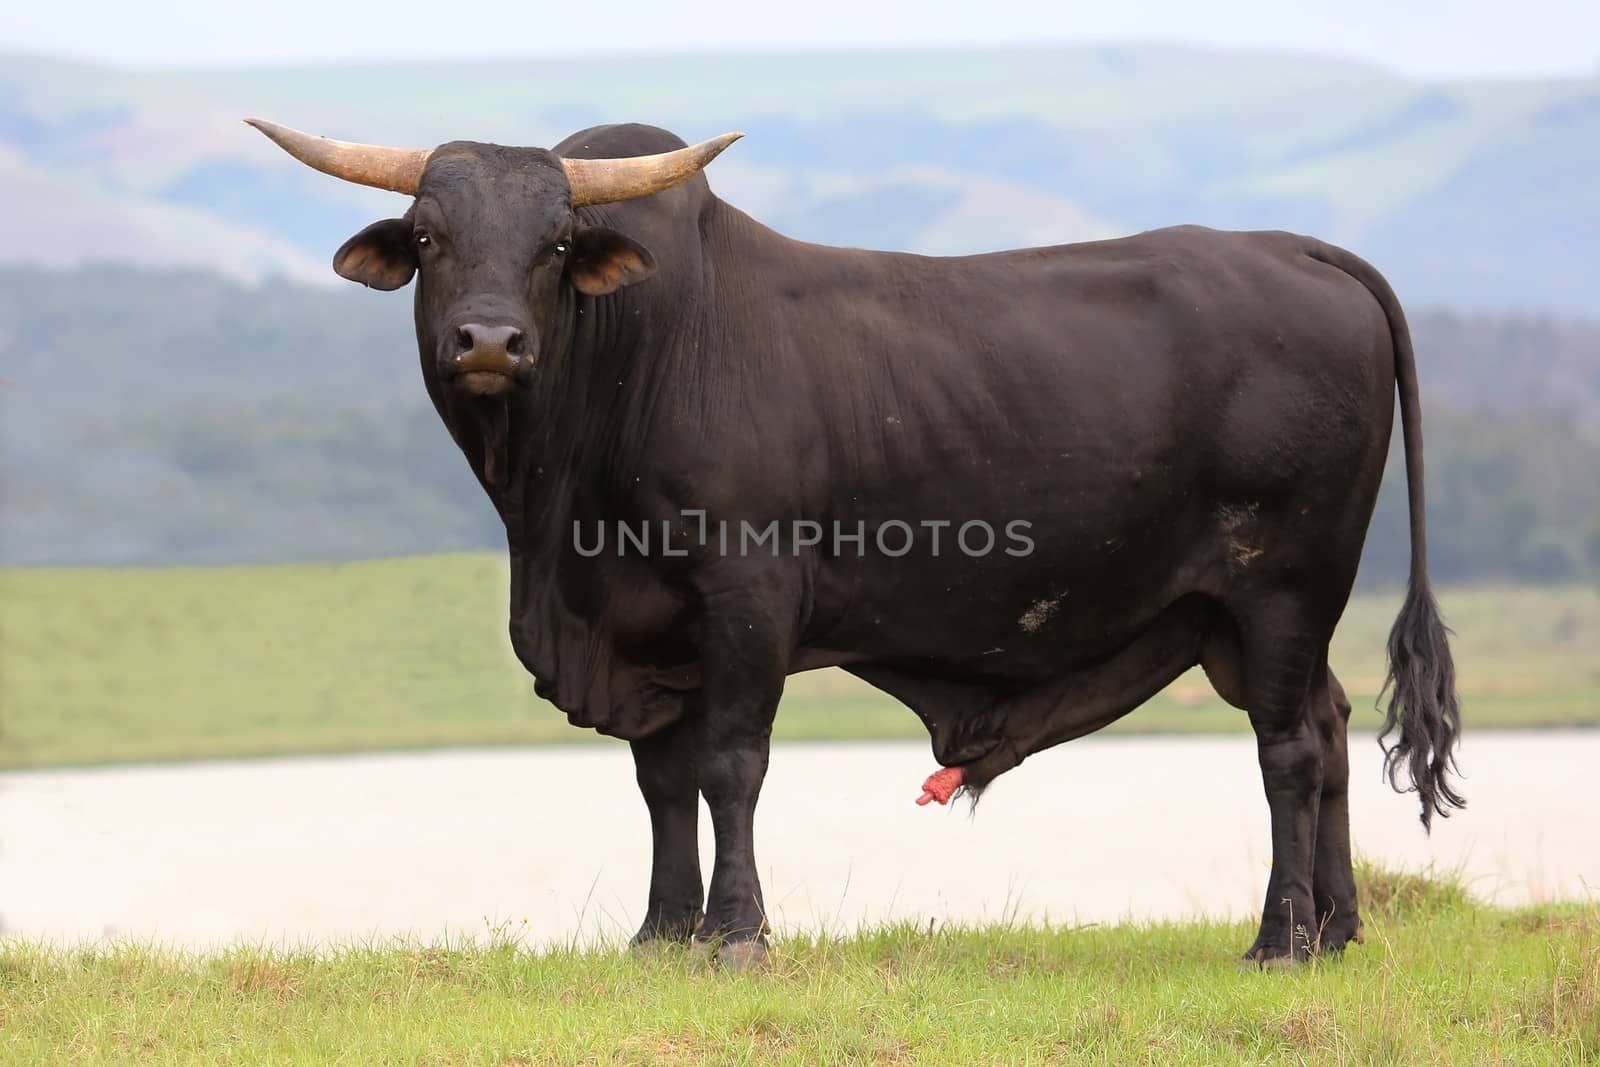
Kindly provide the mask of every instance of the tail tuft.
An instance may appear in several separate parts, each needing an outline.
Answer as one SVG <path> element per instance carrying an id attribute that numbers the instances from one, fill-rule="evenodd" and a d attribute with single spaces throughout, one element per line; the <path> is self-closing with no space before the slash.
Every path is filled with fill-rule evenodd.
<path id="1" fill-rule="evenodd" d="M 1454 789 L 1449 775 L 1456 773 L 1453 753 L 1461 725 L 1453 662 L 1448 643 L 1448 632 L 1426 579 L 1414 574 L 1388 640 L 1388 673 L 1380 700 L 1388 693 L 1385 723 L 1378 739 L 1384 745 L 1386 774 L 1395 790 L 1418 792 L 1422 804 L 1421 821 L 1429 830 L 1434 813 L 1447 818 L 1451 809 L 1465 808 L 1465 799 Z M 1404 765 L 1412 783 L 1408 790 L 1399 783 L 1399 772 Z M 1398 728 L 1399 737 L 1391 746 L 1383 742 Z"/>

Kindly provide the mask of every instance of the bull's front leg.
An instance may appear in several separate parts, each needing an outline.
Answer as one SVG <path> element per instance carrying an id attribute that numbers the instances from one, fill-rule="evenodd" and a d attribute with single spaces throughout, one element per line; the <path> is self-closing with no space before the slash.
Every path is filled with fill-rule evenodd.
<path id="1" fill-rule="evenodd" d="M 725 966 L 738 970 L 758 963 L 766 956 L 766 918 L 754 853 L 754 813 L 768 763 L 772 723 L 783 686 L 792 639 L 792 603 L 773 580 L 748 579 L 738 587 L 707 595 L 702 636 L 703 683 L 700 722 L 700 787 L 712 815 L 715 843 L 715 856 L 705 918 L 699 936 Z"/>
<path id="2" fill-rule="evenodd" d="M 652 870 L 645 918 L 632 943 L 637 944 L 658 940 L 689 941 L 701 921 L 704 896 L 698 845 L 699 793 L 698 760 L 698 724 L 692 720 L 682 720 L 647 738 L 631 742 L 637 782 L 650 814 L 652 837 Z"/>

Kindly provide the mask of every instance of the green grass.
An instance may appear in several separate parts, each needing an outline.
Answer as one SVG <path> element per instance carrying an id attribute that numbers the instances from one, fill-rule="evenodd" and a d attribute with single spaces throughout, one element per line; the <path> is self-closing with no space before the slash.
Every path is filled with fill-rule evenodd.
<path id="1" fill-rule="evenodd" d="M 1585 1064 L 1600 1058 L 1600 906 L 1575 904 L 1506 911 L 1477 905 L 1454 882 L 1363 871 L 1367 943 L 1288 973 L 1241 970 L 1234 960 L 1254 934 L 1249 923 L 1218 922 L 1067 928 L 934 929 L 907 924 L 846 937 L 798 936 L 777 941 L 769 965 L 753 974 L 727 974 L 678 950 L 638 955 L 607 947 L 529 951 L 507 935 L 480 945 L 373 945 L 318 953 L 244 948 L 197 956 L 137 945 L 72 949 L 0 943 L 0 1063 L 193 1062 L 243 1064 L 844 1063 L 1015 1064 L 1022 1063 Z"/>
<path id="2" fill-rule="evenodd" d="M 596 738 L 536 699 L 505 638 L 507 564 L 497 555 L 457 555 L 357 563 L 173 569 L 13 569 L 0 572 L 0 767 L 21 767 L 475 744 L 578 742 Z M 1451 624 L 1468 728 L 1600 724 L 1600 598 L 1593 589 L 1488 587 L 1445 591 L 1440 599 Z M 791 678 L 776 730 L 781 739 L 921 737 L 921 726 L 907 709 L 839 671 L 821 671 Z M 1382 643 L 1398 606 L 1398 594 L 1357 596 L 1335 640 L 1333 662 L 1357 706 L 1356 730 L 1376 729 L 1372 705 L 1383 671 Z M 1221 703 L 1196 671 L 1111 729 L 1138 732 L 1206 732 L 1246 729 L 1243 715 Z"/>

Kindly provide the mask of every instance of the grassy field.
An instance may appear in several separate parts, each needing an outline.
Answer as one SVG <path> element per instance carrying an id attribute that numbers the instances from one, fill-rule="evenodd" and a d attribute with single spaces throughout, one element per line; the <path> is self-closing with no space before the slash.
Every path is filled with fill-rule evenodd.
<path id="1" fill-rule="evenodd" d="M 497 555 L 457 555 L 344 564 L 176 569 L 14 569 L 0 573 L 0 767 L 23 767 L 451 745 L 593 741 L 531 695 L 531 682 L 512 658 L 505 633 L 507 564 Z M 1600 595 L 1588 588 L 1487 587 L 1444 591 L 1440 598 L 1451 626 L 1468 728 L 1600 724 Z M 781 739 L 920 737 L 922 727 L 907 709 L 839 671 L 821 671 L 791 678 L 776 730 Z M 1371 733 L 1378 719 L 1371 706 L 1383 671 L 1382 643 L 1399 603 L 1397 593 L 1357 596 L 1336 639 L 1333 661 L 1356 705 L 1356 729 Z M 1111 729 L 1138 732 L 1203 732 L 1245 729 L 1243 715 L 1221 703 L 1196 671 Z"/>
<path id="2" fill-rule="evenodd" d="M 205 957 L 137 946 L 67 950 L 0 942 L 0 1063 L 193 1062 L 244 1064 L 844 1063 L 1017 1064 L 1033 1063 L 1586 1064 L 1600 1059 L 1600 908 L 1593 904 L 1498 910 L 1474 904 L 1456 884 L 1368 871 L 1362 877 L 1367 943 L 1289 973 L 1241 970 L 1234 958 L 1253 935 L 1249 923 L 1206 923 L 1067 928 L 931 929 L 907 925 L 846 937 L 796 937 L 778 941 L 768 967 L 753 974 L 726 974 L 677 949 L 640 956 L 605 947 L 531 952 L 509 937 L 478 946 L 364 946 L 317 954 L 240 948 Z"/>

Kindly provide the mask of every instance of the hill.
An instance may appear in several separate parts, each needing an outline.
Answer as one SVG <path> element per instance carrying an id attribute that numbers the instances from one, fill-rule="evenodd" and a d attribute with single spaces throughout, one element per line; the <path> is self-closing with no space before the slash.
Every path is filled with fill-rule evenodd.
<path id="1" fill-rule="evenodd" d="M 695 138 L 738 127 L 750 136 L 714 167 L 718 192 L 785 232 L 834 243 L 952 253 L 1073 240 L 1182 222 L 1311 232 L 1359 250 L 1384 268 L 1408 302 L 1474 309 L 1592 313 L 1593 281 L 1600 270 L 1600 81 L 1418 83 L 1373 68 L 1311 57 L 1198 51 L 1163 45 L 1005 50 L 675 56 L 133 73 L 20 54 L 0 57 L 0 195 L 40 206 L 23 220 L 25 240 L 0 247 L 0 261 L 70 265 L 111 258 L 149 264 L 203 266 L 242 278 L 313 277 L 345 235 L 396 207 L 397 199 L 307 173 L 237 121 L 261 113 L 306 129 L 359 139 L 430 145 L 458 137 L 545 145 L 591 123 L 646 120 Z"/>

